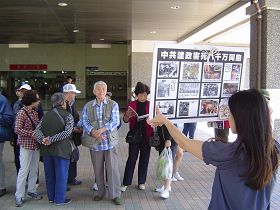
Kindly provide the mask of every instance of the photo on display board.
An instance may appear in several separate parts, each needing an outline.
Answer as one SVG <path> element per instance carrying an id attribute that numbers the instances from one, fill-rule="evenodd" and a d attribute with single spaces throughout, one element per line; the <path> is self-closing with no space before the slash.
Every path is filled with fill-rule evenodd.
<path id="1" fill-rule="evenodd" d="M 217 116 L 218 112 L 218 108 L 219 100 L 217 99 L 204 99 L 200 101 L 200 110 L 199 115 L 202 116 Z"/>
<path id="2" fill-rule="evenodd" d="M 226 63 L 224 67 L 224 73 L 223 80 L 226 81 L 239 81 L 239 80 L 241 76 L 241 72 L 242 64 L 238 64 Z"/>
<path id="3" fill-rule="evenodd" d="M 228 98 L 223 98 L 225 99 L 221 99 L 219 106 L 219 108 L 218 115 L 220 119 L 224 120 L 228 119 L 230 112 L 230 110 L 228 104 Z"/>
<path id="4" fill-rule="evenodd" d="M 159 99 L 176 99 L 177 95 L 177 86 L 178 80 L 176 79 L 158 79 L 157 82 L 157 91 L 156 98 Z"/>
<path id="5" fill-rule="evenodd" d="M 202 64 L 201 62 L 181 62 L 180 78 L 180 82 L 200 82 L 201 78 L 201 74 Z"/>
<path id="6" fill-rule="evenodd" d="M 223 64 L 221 63 L 204 63 L 203 72 L 203 77 L 202 81 L 205 82 L 221 82 L 222 72 L 223 68 Z"/>
<path id="7" fill-rule="evenodd" d="M 220 93 L 220 83 L 202 83 L 201 96 L 201 98 L 212 98 L 219 97 Z"/>
<path id="8" fill-rule="evenodd" d="M 161 113 L 167 117 L 168 118 L 174 118 L 175 116 L 175 111 L 176 101 L 174 100 L 168 100 L 166 101 L 158 101 L 156 102 L 156 106 L 160 109 Z"/>
<path id="9" fill-rule="evenodd" d="M 222 97 L 228 97 L 237 92 L 238 92 L 239 87 L 239 83 L 223 83 L 222 92 Z"/>
<path id="10" fill-rule="evenodd" d="M 196 117 L 197 115 L 198 104 L 198 100 L 179 100 L 178 102 L 177 113 L 177 117 Z"/>
<path id="11" fill-rule="evenodd" d="M 159 78 L 164 77 L 172 77 L 170 78 L 174 77 L 174 78 L 178 77 L 179 67 L 179 61 L 159 61 L 158 66 L 158 76 Z"/>
<path id="12" fill-rule="evenodd" d="M 179 83 L 179 89 L 178 98 L 197 98 L 199 97 L 200 87 L 200 83 Z"/>

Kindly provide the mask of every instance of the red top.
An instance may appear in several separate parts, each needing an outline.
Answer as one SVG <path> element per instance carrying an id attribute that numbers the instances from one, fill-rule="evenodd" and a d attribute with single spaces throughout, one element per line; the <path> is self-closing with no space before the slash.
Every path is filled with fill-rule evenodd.
<path id="1" fill-rule="evenodd" d="M 132 117 L 130 118 L 129 119 L 129 129 L 132 130 L 133 130 L 136 125 L 137 121 L 137 118 L 136 117 Z M 149 124 L 145 123 L 146 127 L 146 136 L 147 138 L 152 136 L 153 134 L 153 129 Z M 136 106 L 137 102 L 136 104 L 137 101 L 136 100 L 131 102 L 127 105 L 129 106 L 135 110 L 136 110 Z M 149 106 L 150 102 L 148 101 L 147 100 L 146 106 L 146 110 L 145 114 L 148 114 L 149 112 Z M 128 108 L 129 107 L 127 107 L 126 112 Z"/>
<path id="2" fill-rule="evenodd" d="M 32 123 L 28 116 L 27 115 L 24 110 L 26 110 L 28 114 L 32 120 L 36 127 L 39 121 L 38 114 L 35 110 L 31 110 L 24 106 L 17 114 L 16 118 L 15 127 L 15 132 L 18 136 L 18 144 L 25 149 L 34 150 L 35 150 L 39 149 L 39 145 L 36 143 L 35 136 L 35 132 L 33 129 Z"/>
<path id="3" fill-rule="evenodd" d="M 228 120 L 224 121 L 224 128 L 230 128 L 230 125 Z"/>

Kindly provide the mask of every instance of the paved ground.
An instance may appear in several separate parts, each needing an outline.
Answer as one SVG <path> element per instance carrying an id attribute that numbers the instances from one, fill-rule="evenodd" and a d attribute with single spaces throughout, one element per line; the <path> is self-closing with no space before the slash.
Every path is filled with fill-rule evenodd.
<path id="1" fill-rule="evenodd" d="M 133 182 L 133 186 L 129 187 L 123 195 L 125 203 L 119 207 L 115 206 L 111 201 L 107 200 L 96 202 L 92 200 L 93 193 L 90 189 L 93 183 L 94 176 L 88 149 L 80 147 L 81 158 L 78 164 L 78 178 L 83 181 L 82 185 L 72 187 L 68 195 L 73 201 L 68 206 L 57 207 L 52 204 L 48 203 L 46 193 L 44 173 L 42 164 L 40 164 L 40 184 L 38 191 L 44 194 L 43 200 L 35 201 L 27 199 L 23 207 L 17 209 L 28 210 L 65 209 L 70 210 L 109 209 L 145 210 L 152 209 L 154 210 L 159 209 L 163 210 L 167 209 L 174 210 L 192 209 L 196 210 L 201 209 L 207 209 L 211 194 L 211 190 L 214 173 L 214 167 L 205 165 L 204 163 L 187 153 L 184 154 L 184 158 L 180 169 L 180 173 L 186 180 L 172 183 L 172 191 L 169 199 L 163 201 L 157 193 L 153 191 L 156 185 L 161 184 L 156 180 L 155 173 L 155 162 L 158 155 L 157 151 L 152 149 L 146 186 L 146 191 L 141 191 L 136 189 L 137 179 L 137 171 L 135 171 Z M 16 172 L 13 161 L 13 151 L 10 145 L 6 142 L 4 152 L 4 159 L 6 170 L 6 178 L 8 194 L 0 198 L 0 210 L 16 209 L 14 203 L 14 197 L 16 177 Z M 118 147 L 120 159 L 119 164 L 120 172 L 122 179 L 127 155 L 127 145 L 122 137 Z M 196 133 L 197 138 L 207 140 L 212 134 L 212 129 L 207 128 L 206 124 L 200 123 Z M 277 210 L 280 209 L 280 184 L 278 182 L 272 196 L 272 200 L 271 209 Z M 123 138 L 127 131 L 127 126 L 123 125 L 119 132 Z M 232 140 L 235 137 L 231 136 Z M 280 178 L 278 173 L 278 179 Z"/>

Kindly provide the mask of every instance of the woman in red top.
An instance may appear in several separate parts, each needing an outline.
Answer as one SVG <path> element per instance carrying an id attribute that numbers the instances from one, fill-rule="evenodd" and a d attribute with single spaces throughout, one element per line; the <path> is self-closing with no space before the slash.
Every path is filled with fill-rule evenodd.
<path id="1" fill-rule="evenodd" d="M 137 116 L 145 115 L 149 113 L 149 101 L 146 99 L 150 92 L 150 88 L 145 84 L 138 82 L 135 88 L 134 92 L 136 96 L 137 100 L 130 102 L 126 111 L 123 118 L 124 122 L 127 123 L 129 122 L 129 129 L 131 130 L 140 129 L 142 136 L 138 141 L 133 143 L 129 143 L 129 155 L 126 164 L 123 181 L 123 185 L 120 189 L 124 192 L 126 190 L 127 186 L 131 185 L 135 166 L 138 156 L 140 150 L 140 154 L 138 168 L 138 188 L 141 190 L 145 190 L 145 185 L 147 174 L 149 160 L 151 147 L 149 143 L 149 139 L 153 134 L 153 130 L 150 125 L 146 124 L 146 118 L 141 118 Z"/>

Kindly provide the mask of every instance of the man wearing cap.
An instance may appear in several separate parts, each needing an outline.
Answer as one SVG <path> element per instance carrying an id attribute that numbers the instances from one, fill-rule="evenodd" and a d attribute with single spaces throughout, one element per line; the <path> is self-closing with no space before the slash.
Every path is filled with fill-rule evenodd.
<path id="1" fill-rule="evenodd" d="M 63 87 L 63 92 L 65 96 L 66 102 L 66 110 L 70 113 L 71 113 L 74 119 L 74 126 L 72 139 L 77 147 L 81 144 L 81 139 L 80 139 L 82 132 L 83 131 L 81 127 L 77 125 L 79 121 L 79 114 L 74 106 L 76 94 L 78 94 L 82 92 L 78 90 L 74 84 L 65 84 Z M 69 169 L 68 174 L 68 184 L 75 185 L 79 185 L 82 183 L 81 181 L 76 179 L 77 175 L 77 161 L 74 162 L 70 161 Z"/>

